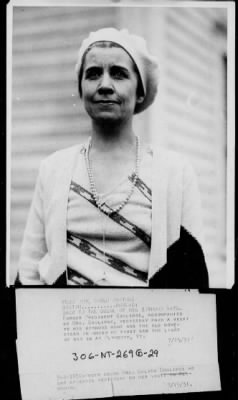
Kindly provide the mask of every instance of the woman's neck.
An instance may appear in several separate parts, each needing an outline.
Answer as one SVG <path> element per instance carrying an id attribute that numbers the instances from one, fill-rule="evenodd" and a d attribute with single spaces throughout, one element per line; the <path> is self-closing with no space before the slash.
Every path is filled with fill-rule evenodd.
<path id="1" fill-rule="evenodd" d="M 93 122 L 92 127 L 92 146 L 95 151 L 104 152 L 106 153 L 110 151 L 110 153 L 115 152 L 113 153 L 123 152 L 127 153 L 134 146 L 135 140 L 135 136 L 133 132 L 132 125 L 132 120 L 128 123 L 123 125 L 123 127 L 120 123 L 114 124 L 103 123 L 101 124 L 97 124 Z"/>

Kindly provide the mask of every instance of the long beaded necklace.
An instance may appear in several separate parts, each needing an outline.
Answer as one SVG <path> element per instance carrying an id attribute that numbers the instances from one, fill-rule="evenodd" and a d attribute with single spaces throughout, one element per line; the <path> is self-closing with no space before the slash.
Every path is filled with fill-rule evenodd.
<path id="1" fill-rule="evenodd" d="M 135 172 L 133 173 L 130 188 L 126 197 L 117 207 L 113 208 L 107 206 L 100 201 L 100 197 L 97 191 L 93 174 L 90 161 L 89 153 L 92 141 L 90 136 L 89 140 L 88 145 L 84 153 L 85 161 L 89 179 L 90 187 L 94 200 L 99 210 L 108 215 L 118 212 L 127 204 L 130 199 L 132 195 L 137 182 L 139 173 L 140 157 L 140 141 L 138 136 L 136 134 L 136 153 Z"/>

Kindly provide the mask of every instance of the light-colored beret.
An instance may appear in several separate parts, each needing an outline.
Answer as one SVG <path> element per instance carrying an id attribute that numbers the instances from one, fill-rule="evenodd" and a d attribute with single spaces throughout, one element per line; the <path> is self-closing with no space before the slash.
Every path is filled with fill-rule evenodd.
<path id="1" fill-rule="evenodd" d="M 131 57 L 137 66 L 141 79 L 145 96 L 142 103 L 137 103 L 135 110 L 135 113 L 139 113 L 149 107 L 153 102 L 157 93 L 159 72 L 158 74 L 158 63 L 156 57 L 149 54 L 146 44 L 146 42 L 142 37 L 129 33 L 127 29 L 119 30 L 110 27 L 101 29 L 95 32 L 91 32 L 89 36 L 83 41 L 79 50 L 75 69 L 78 77 L 82 64 L 83 56 L 85 52 L 93 43 L 101 41 L 107 41 L 115 43 L 121 46 Z"/>

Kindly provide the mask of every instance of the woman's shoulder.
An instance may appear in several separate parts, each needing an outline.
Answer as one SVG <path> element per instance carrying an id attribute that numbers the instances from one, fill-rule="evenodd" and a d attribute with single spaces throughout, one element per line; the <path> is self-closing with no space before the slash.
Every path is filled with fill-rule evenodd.
<path id="1" fill-rule="evenodd" d="M 84 146 L 84 144 L 79 144 L 58 150 L 43 159 L 41 164 L 46 167 L 51 167 L 55 166 L 59 164 L 61 165 L 65 165 L 65 163 L 72 163 L 73 160 L 76 155 Z"/>
<path id="2" fill-rule="evenodd" d="M 166 168 L 172 169 L 176 169 L 178 168 L 180 169 L 186 167 L 190 165 L 190 163 L 187 156 L 181 153 L 161 145 L 157 145 L 149 144 L 148 147 L 149 152 L 152 154 L 155 164 L 157 164 Z"/>
<path id="3" fill-rule="evenodd" d="M 82 149 L 84 147 L 83 144 L 79 144 L 66 148 L 60 149 L 49 155 L 41 161 L 39 169 L 39 176 L 44 180 L 60 177 L 63 174 L 65 174 L 72 169 L 75 160 L 77 155 Z"/>

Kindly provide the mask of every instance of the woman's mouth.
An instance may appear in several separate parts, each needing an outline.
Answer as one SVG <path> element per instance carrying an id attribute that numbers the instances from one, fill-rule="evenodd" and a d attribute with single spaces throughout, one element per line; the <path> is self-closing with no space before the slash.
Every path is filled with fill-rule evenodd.
<path id="1" fill-rule="evenodd" d="M 119 102 L 114 100 L 99 100 L 95 101 L 95 103 L 108 105 L 113 104 L 119 104 Z"/>

